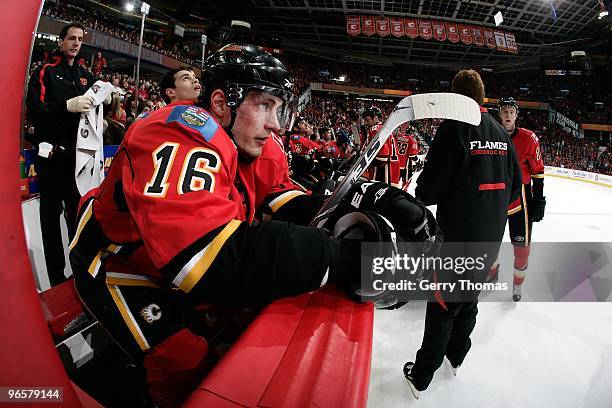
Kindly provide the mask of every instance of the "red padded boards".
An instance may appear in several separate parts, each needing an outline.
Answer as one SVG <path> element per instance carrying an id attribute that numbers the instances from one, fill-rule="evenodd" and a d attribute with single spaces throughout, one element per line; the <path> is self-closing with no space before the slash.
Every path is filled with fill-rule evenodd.
<path id="1" fill-rule="evenodd" d="M 371 304 L 359 304 L 349 300 L 339 291 L 330 285 L 319 291 L 277 301 L 265 308 L 185 404 L 185 407 L 213 406 L 218 407 L 299 407 L 314 406 L 337 407 L 366 407 L 369 381 L 373 323 L 373 308 Z"/>

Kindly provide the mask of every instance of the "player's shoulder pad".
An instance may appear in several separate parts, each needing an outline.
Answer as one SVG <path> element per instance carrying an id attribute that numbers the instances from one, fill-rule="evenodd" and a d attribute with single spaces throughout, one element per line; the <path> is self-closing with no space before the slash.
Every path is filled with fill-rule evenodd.
<path id="1" fill-rule="evenodd" d="M 208 143 L 213 138 L 217 131 L 219 126 L 215 120 L 211 118 L 210 114 L 202 108 L 191 105 L 179 105 L 172 107 L 172 112 L 167 116 L 166 123 L 176 122 L 199 132 Z"/>
<path id="2" fill-rule="evenodd" d="M 536 144 L 539 142 L 539 139 L 536 134 L 532 131 L 528 129 L 523 128 L 519 128 L 519 132 L 521 136 L 526 138 Z"/>

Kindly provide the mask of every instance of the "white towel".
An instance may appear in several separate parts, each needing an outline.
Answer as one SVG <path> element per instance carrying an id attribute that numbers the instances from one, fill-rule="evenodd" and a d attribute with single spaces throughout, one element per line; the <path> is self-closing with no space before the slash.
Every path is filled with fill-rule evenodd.
<path id="1" fill-rule="evenodd" d="M 107 82 L 98 81 L 84 94 L 94 97 L 94 103 L 92 109 L 88 112 L 82 113 L 78 129 L 76 147 L 76 157 L 75 178 L 78 189 L 81 195 L 83 195 L 93 188 L 99 186 L 104 178 L 103 129 L 103 103 L 115 89 L 114 86 Z"/>

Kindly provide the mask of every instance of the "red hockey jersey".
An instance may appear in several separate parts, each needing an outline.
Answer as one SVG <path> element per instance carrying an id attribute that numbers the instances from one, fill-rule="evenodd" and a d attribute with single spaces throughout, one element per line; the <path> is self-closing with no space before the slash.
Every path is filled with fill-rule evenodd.
<path id="1" fill-rule="evenodd" d="M 400 134 L 396 136 L 397 145 L 399 165 L 400 169 L 406 168 L 408 163 L 408 157 L 415 156 L 419 154 L 419 148 L 418 143 L 416 139 L 413 135 L 407 134 Z"/>
<path id="2" fill-rule="evenodd" d="M 539 140 L 535 133 L 525 128 L 517 128 L 511 135 L 521 170 L 523 184 L 531 184 L 531 178 L 539 178 L 544 177 L 544 167 Z"/>
<path id="3" fill-rule="evenodd" d="M 290 181 L 280 141 L 273 137 L 266 142 L 261 156 L 249 165 L 239 163 L 236 147 L 224 130 L 204 109 L 180 102 L 154 112 L 145 118 L 136 121 L 130 128 L 113 161 L 107 177 L 101 185 L 82 198 L 77 230 L 70 249 L 77 247 L 80 255 L 91 260 L 90 272 L 94 277 L 103 258 L 107 270 L 159 278 L 162 268 L 166 278 L 170 277 L 174 286 L 188 293 L 203 276 L 225 243 L 244 222 L 251 223 L 258 208 L 265 205 L 272 214 L 290 200 L 304 193 Z"/>
<path id="4" fill-rule="evenodd" d="M 381 181 L 397 187 L 401 187 L 400 180 L 400 169 L 397 151 L 397 145 L 395 137 L 392 134 L 387 140 L 378 153 L 375 159 L 366 171 L 364 175 L 371 180 Z M 378 132 L 382 126 L 382 124 L 378 124 L 370 128 L 367 138 L 368 144 Z"/>
<path id="5" fill-rule="evenodd" d="M 324 142 L 321 147 L 320 146 L 319 152 L 326 157 L 333 158 L 340 158 L 344 157 L 344 153 L 339 147 L 335 141 L 331 141 L 327 142 Z"/>
<path id="6" fill-rule="evenodd" d="M 299 155 L 311 154 L 316 151 L 320 148 L 319 144 L 311 140 L 307 137 L 297 134 L 292 134 L 289 141 L 290 151 Z"/>

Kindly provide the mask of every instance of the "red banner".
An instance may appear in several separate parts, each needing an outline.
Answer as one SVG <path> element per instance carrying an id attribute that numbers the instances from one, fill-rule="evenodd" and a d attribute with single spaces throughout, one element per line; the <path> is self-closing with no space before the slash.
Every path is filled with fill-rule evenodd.
<path id="1" fill-rule="evenodd" d="M 362 33 L 369 36 L 373 35 L 375 32 L 375 18 L 372 16 L 362 16 Z"/>
<path id="2" fill-rule="evenodd" d="M 472 44 L 472 39 L 470 29 L 470 27 L 465 25 L 459 25 L 459 29 L 461 40 L 464 44 L 468 45 Z"/>
<path id="3" fill-rule="evenodd" d="M 430 39 L 432 38 L 432 34 L 431 21 L 429 20 L 419 20 L 419 25 L 418 23 L 419 31 L 419 35 L 424 39 Z"/>
<path id="4" fill-rule="evenodd" d="M 405 31 L 406 35 L 412 38 L 416 38 L 418 35 L 418 20 L 413 18 L 406 18 L 404 19 L 404 23 Z"/>
<path id="5" fill-rule="evenodd" d="M 506 39 L 506 43 L 508 51 L 512 53 L 518 53 L 518 49 L 514 34 L 506 32 L 505 35 Z"/>
<path id="6" fill-rule="evenodd" d="M 346 23 L 347 33 L 352 36 L 355 36 L 361 33 L 361 29 L 360 18 L 359 16 L 347 16 L 346 19 Z"/>
<path id="7" fill-rule="evenodd" d="M 459 42 L 460 38 L 458 30 L 456 23 L 452 23 L 446 22 L 446 26 L 447 36 L 448 40 L 454 43 L 455 43 Z"/>
<path id="8" fill-rule="evenodd" d="M 403 19 L 400 17 L 392 17 L 391 19 L 390 17 L 391 32 L 394 36 L 398 37 L 402 37 L 404 34 L 404 30 Z"/>
<path id="9" fill-rule="evenodd" d="M 484 46 L 484 40 L 482 30 L 480 27 L 471 27 L 472 35 L 474 44 L 480 47 Z"/>
<path id="10" fill-rule="evenodd" d="M 434 21 L 432 22 L 433 30 L 433 35 L 436 40 L 441 41 L 445 41 L 446 39 L 446 34 L 445 25 L 443 21 Z"/>
<path id="11" fill-rule="evenodd" d="M 496 45 L 498 50 L 502 51 L 506 51 L 508 50 L 506 42 L 506 40 L 504 32 L 498 31 L 494 31 Z"/>
<path id="12" fill-rule="evenodd" d="M 493 30 L 487 28 L 483 28 L 482 30 L 484 35 L 485 44 L 490 48 L 496 48 L 495 35 L 494 37 Z"/>
<path id="13" fill-rule="evenodd" d="M 389 18 L 387 17 L 378 17 L 376 20 L 376 33 L 381 36 L 386 36 L 390 34 Z"/>

